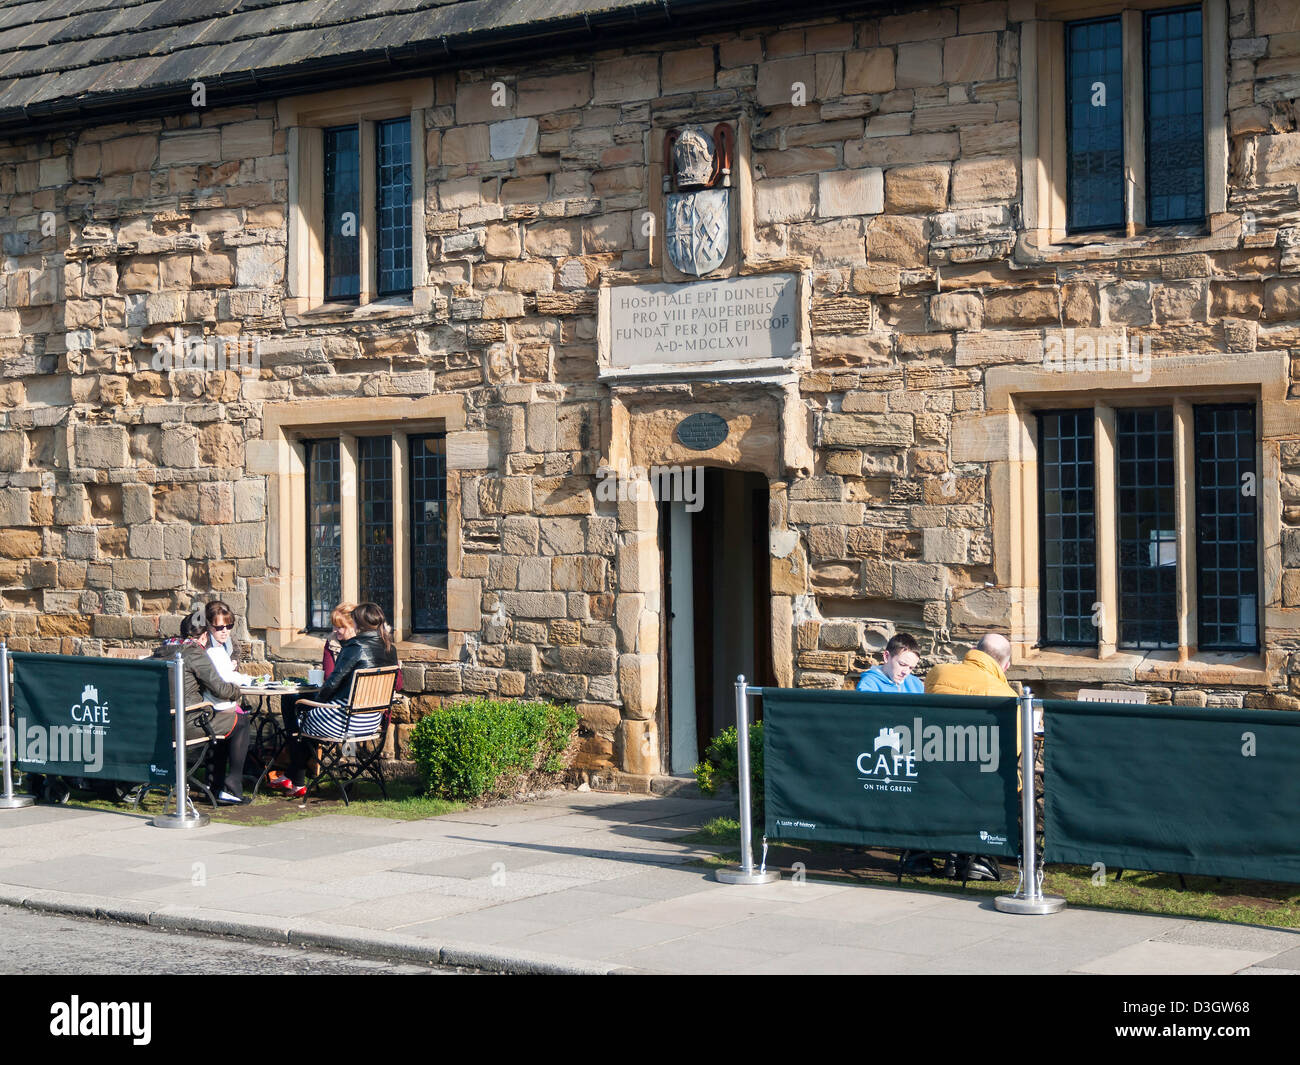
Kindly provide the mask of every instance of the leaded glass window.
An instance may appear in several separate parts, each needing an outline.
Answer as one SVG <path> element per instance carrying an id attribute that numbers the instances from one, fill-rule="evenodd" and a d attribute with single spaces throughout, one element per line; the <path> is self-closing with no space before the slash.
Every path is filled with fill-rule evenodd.
<path id="1" fill-rule="evenodd" d="M 357 299 L 360 293 L 360 218 L 359 126 L 330 127 L 324 131 L 325 247 L 325 294 L 327 299 Z"/>
<path id="2" fill-rule="evenodd" d="M 447 547 L 446 455 L 444 434 L 410 436 L 410 466 L 412 627 L 414 632 L 438 632 L 446 629 Z"/>
<path id="3" fill-rule="evenodd" d="M 412 288 L 411 155 L 411 125 L 409 117 L 376 123 L 377 183 L 377 284 L 380 297 L 410 292 Z"/>
<path id="4" fill-rule="evenodd" d="M 387 619 L 393 619 L 393 524 L 392 441 L 390 437 L 360 437 L 357 441 L 359 580 L 359 602 L 374 602 L 382 608 Z"/>
<path id="5" fill-rule="evenodd" d="M 1119 592 L 1119 647 L 1153 649 L 1178 647 L 1176 502 L 1172 408 L 1163 407 L 1144 409 L 1121 408 L 1117 411 L 1116 468 Z"/>
<path id="6" fill-rule="evenodd" d="M 1257 650 L 1259 645 L 1258 630 L 1257 511 L 1254 406 L 1245 404 L 1195 406 L 1198 647 L 1207 650 Z"/>
<path id="7" fill-rule="evenodd" d="M 341 535 L 340 446 L 338 440 L 305 441 L 307 479 L 308 579 L 308 630 L 317 631 L 331 629 L 330 614 L 333 608 L 341 599 Z"/>
<path id="8" fill-rule="evenodd" d="M 1094 647 L 1098 638 L 1093 613 L 1096 600 L 1096 539 L 1094 485 L 1094 411 L 1090 409 L 1042 413 L 1039 418 L 1042 643 L 1053 645 Z"/>
<path id="9" fill-rule="evenodd" d="M 1145 17 L 1147 221 L 1153 225 L 1204 219 L 1205 213 L 1204 129 L 1203 122 L 1201 13 L 1200 6 L 1172 11 L 1150 12 Z"/>
<path id="10" fill-rule="evenodd" d="M 1072 231 L 1117 227 L 1124 221 L 1124 179 L 1121 20 L 1116 17 L 1068 24 L 1066 28 L 1067 134 L 1067 228 Z"/>

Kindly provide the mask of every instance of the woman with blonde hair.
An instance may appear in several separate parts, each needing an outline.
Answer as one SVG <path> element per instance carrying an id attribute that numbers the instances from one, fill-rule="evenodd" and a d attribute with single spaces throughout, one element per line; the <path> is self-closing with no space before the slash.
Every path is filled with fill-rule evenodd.
<path id="1" fill-rule="evenodd" d="M 323 673 L 326 678 L 332 673 L 343 643 L 357 633 L 351 612 L 356 608 L 356 604 L 349 602 L 340 602 L 332 611 L 330 617 L 333 628 L 331 635 L 326 639 L 323 653 L 322 664 Z"/>
<path id="2" fill-rule="evenodd" d="M 357 670 L 381 666 L 401 665 L 382 609 L 375 603 L 365 602 L 357 605 L 351 612 L 356 634 L 343 642 L 333 671 L 326 679 L 314 701 L 331 705 L 310 707 L 299 717 L 298 728 L 292 729 L 289 743 L 291 783 L 286 787 L 297 799 L 306 796 L 305 773 L 309 744 L 294 734 L 301 731 L 314 736 L 344 739 L 347 722 L 346 707 L 350 693 L 352 677 Z M 365 734 L 378 726 L 383 710 L 353 716 L 353 734 Z"/>

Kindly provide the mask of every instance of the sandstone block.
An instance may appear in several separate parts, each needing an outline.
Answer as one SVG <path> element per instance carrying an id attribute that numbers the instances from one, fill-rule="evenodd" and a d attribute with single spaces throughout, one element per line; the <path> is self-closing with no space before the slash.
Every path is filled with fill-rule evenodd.
<path id="1" fill-rule="evenodd" d="M 481 596 L 482 582 L 478 580 L 469 580 L 461 578 L 448 578 L 448 626 L 451 631 L 478 632 L 481 622 Z"/>
<path id="2" fill-rule="evenodd" d="M 652 99 L 660 95 L 658 72 L 659 59 L 657 54 L 641 56 L 626 56 L 596 64 L 594 72 L 594 92 L 592 98 L 593 103 L 623 103 L 628 101 Z"/>
<path id="3" fill-rule="evenodd" d="M 893 594 L 896 599 L 914 601 L 943 598 L 946 581 L 946 568 L 940 565 L 902 562 L 892 563 L 893 586 Z"/>
<path id="4" fill-rule="evenodd" d="M 539 619 L 554 618 L 564 618 L 567 614 L 567 603 L 564 593 L 543 591 L 516 591 L 503 593 L 501 597 L 507 614 L 511 618 Z"/>
<path id="5" fill-rule="evenodd" d="M 929 164 L 891 168 L 885 175 L 885 203 L 889 211 L 903 214 L 941 211 L 946 207 L 948 195 L 949 169 L 946 165 Z"/>
<path id="6" fill-rule="evenodd" d="M 646 720 L 652 718 L 657 705 L 658 685 L 658 659 L 657 655 L 625 654 L 619 657 L 618 668 L 619 691 L 623 704 L 623 717 L 635 720 Z"/>
<path id="7" fill-rule="evenodd" d="M 77 425 L 74 431 L 74 454 L 76 463 L 79 467 L 103 469 L 126 467 L 129 463 L 128 435 L 126 429 L 116 426 Z"/>
<path id="8" fill-rule="evenodd" d="M 203 428 L 198 437 L 199 457 L 205 465 L 217 467 L 233 467 L 242 465 L 243 457 L 243 439 L 239 429 L 235 426 L 225 423 L 214 423 Z"/>
<path id="9" fill-rule="evenodd" d="M 537 553 L 539 536 L 538 519 L 526 516 L 509 516 L 502 523 L 502 550 L 508 555 L 531 555 Z"/>
<path id="10" fill-rule="evenodd" d="M 966 293 L 940 293 L 930 298 L 930 317 L 932 325 L 939 330 L 978 330 L 982 328 L 983 316 L 983 305 L 977 295 Z"/>
<path id="11" fill-rule="evenodd" d="M 909 216 L 881 215 L 870 221 L 867 228 L 866 249 L 868 260 L 873 263 L 882 261 L 895 264 L 904 268 L 918 268 L 926 265 L 928 248 L 925 236 L 925 223 L 923 219 Z"/>
<path id="12" fill-rule="evenodd" d="M 890 167 L 925 162 L 937 162 L 954 159 L 960 154 L 960 139 L 957 134 L 948 132 L 909 135 L 868 137 L 859 144 L 851 143 L 845 146 L 844 159 L 846 165 L 855 166 L 866 165 Z"/>
<path id="13" fill-rule="evenodd" d="M 808 102 L 814 99 L 816 80 L 815 58 L 810 55 L 764 62 L 758 69 L 756 88 L 756 100 L 761 106 L 790 105 L 799 97 Z"/>
<path id="14" fill-rule="evenodd" d="M 158 160 L 160 166 L 175 166 L 190 163 L 207 163 L 217 158 L 220 153 L 220 137 L 217 130 L 199 128 L 164 132 L 159 145 Z"/>
<path id="15" fill-rule="evenodd" d="M 250 160 L 258 157 L 271 155 L 273 151 L 273 134 L 272 121 L 268 119 L 256 119 L 247 121 L 224 124 L 220 129 L 220 157 L 225 160 Z M 206 163 L 211 157 L 199 160 Z"/>
<path id="16" fill-rule="evenodd" d="M 953 163 L 952 178 L 952 201 L 954 208 L 986 204 L 1011 202 L 1015 198 L 1017 190 L 1017 166 L 1015 160 L 1008 158 L 959 160 Z"/>
<path id="17" fill-rule="evenodd" d="M 823 446 L 869 446 L 902 447 L 911 446 L 914 441 L 912 418 L 907 414 L 839 413 L 822 414 L 820 441 Z"/>
<path id="18" fill-rule="evenodd" d="M 755 219 L 760 224 L 784 223 L 812 218 L 814 214 L 815 179 L 811 177 L 793 177 L 789 178 L 767 178 L 755 183 Z"/>
<path id="19" fill-rule="evenodd" d="M 628 774 L 648 776 L 660 773 L 659 743 L 656 724 L 653 719 L 639 720 L 623 720 L 618 727 L 614 745 L 614 759 Z"/>
<path id="20" fill-rule="evenodd" d="M 153 521 L 153 495 L 150 486 L 142 484 L 127 484 L 122 486 L 122 521 L 129 526 Z"/>
<path id="21" fill-rule="evenodd" d="M 158 153 L 158 138 L 154 135 L 138 135 L 119 138 L 104 142 L 101 147 L 102 156 L 101 173 L 106 177 L 116 174 L 124 174 L 148 170 L 152 168 Z"/>
<path id="22" fill-rule="evenodd" d="M 892 91 L 895 87 L 894 53 L 892 48 L 873 48 L 849 53 L 844 57 L 844 75 L 843 90 L 846 95 L 863 94 L 880 94 Z"/>
<path id="23" fill-rule="evenodd" d="M 1034 288 L 990 296 L 984 303 L 984 320 L 986 324 L 999 325 L 1013 325 L 1056 324 L 1059 319 L 1056 288 Z"/>
<path id="24" fill-rule="evenodd" d="M 949 38 L 944 42 L 943 69 L 943 80 L 950 84 L 994 80 L 997 75 L 997 62 L 998 58 L 997 37 L 996 33 L 983 33 Z"/>
<path id="25" fill-rule="evenodd" d="M 0 431 L 0 471 L 7 472 L 16 472 L 22 470 L 26 460 L 27 446 L 27 435 L 24 431 L 10 430 Z"/>
<path id="26" fill-rule="evenodd" d="M 896 85 L 898 89 L 905 89 L 938 85 L 943 78 L 943 42 L 935 39 L 913 43 L 901 44 L 898 49 L 896 65 Z"/>
<path id="27" fill-rule="evenodd" d="M 662 87 L 664 95 L 713 89 L 715 68 L 713 47 L 708 47 L 678 50 L 664 54 L 662 61 Z"/>
<path id="28" fill-rule="evenodd" d="M 269 245 L 253 245 L 236 249 L 236 283 L 241 287 L 267 290 L 283 284 L 285 255 L 283 246 Z"/>
<path id="29" fill-rule="evenodd" d="M 485 514 L 507 514 L 528 513 L 532 508 L 532 479 L 525 476 L 513 477 L 487 477 L 480 479 L 478 487 L 478 500 L 481 511 Z"/>
<path id="30" fill-rule="evenodd" d="M 817 176 L 818 188 L 818 216 L 825 218 L 879 214 L 884 208 L 884 172 L 878 168 L 861 168 L 855 169 L 823 172 Z"/>
<path id="31" fill-rule="evenodd" d="M 1152 323 L 1151 287 L 1148 283 L 1137 281 L 1119 281 L 1102 287 L 1102 302 L 1103 322 L 1107 324 L 1146 325 Z"/>

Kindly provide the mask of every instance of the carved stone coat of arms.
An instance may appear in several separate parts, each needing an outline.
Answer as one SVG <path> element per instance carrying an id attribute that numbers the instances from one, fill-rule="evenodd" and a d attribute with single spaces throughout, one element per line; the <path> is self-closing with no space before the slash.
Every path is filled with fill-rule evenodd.
<path id="1" fill-rule="evenodd" d="M 674 267 L 683 274 L 701 276 L 717 268 L 726 258 L 730 244 L 730 184 L 734 142 L 730 127 L 719 123 L 711 135 L 701 127 L 691 126 L 669 132 L 665 141 L 666 255 Z"/>

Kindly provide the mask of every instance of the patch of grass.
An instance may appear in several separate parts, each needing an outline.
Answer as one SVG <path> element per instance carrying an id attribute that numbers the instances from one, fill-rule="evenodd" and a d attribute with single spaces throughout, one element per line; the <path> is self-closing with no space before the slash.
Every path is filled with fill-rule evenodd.
<path id="1" fill-rule="evenodd" d="M 1294 928 L 1300 928 L 1300 885 L 1186 875 L 1184 889 L 1177 874 L 1134 871 L 1125 871 L 1122 881 L 1109 874 L 1103 884 L 1093 884 L 1089 867 L 1051 865 L 1046 868 L 1043 891 L 1064 896 L 1071 905 L 1126 911 L 1210 919 L 1236 923 Z"/>
<path id="2" fill-rule="evenodd" d="M 398 780 L 388 783 L 388 800 L 382 797 L 377 786 L 369 781 L 361 783 L 350 791 L 350 803 L 346 807 L 332 784 L 324 783 L 319 795 L 313 792 L 306 801 L 289 799 L 281 793 L 261 794 L 250 804 L 242 806 L 220 806 L 214 810 L 208 803 L 195 800 L 196 807 L 214 823 L 265 826 L 328 814 L 341 814 L 413 821 L 463 810 L 467 804 L 423 796 L 414 782 Z M 66 805 L 73 808 L 147 817 L 154 817 L 164 809 L 162 793 L 152 793 L 141 808 L 103 798 L 91 798 L 88 793 L 75 792 Z"/>
<path id="3" fill-rule="evenodd" d="M 206 801 L 195 800 L 195 807 L 210 818 L 211 822 L 263 826 L 309 817 L 326 810 L 313 811 L 301 809 L 298 804 L 272 796 L 261 795 L 251 805 L 212 808 Z M 162 794 L 153 794 L 138 808 L 131 802 L 119 803 L 106 799 L 93 799 L 79 798 L 75 792 L 65 805 L 70 808 L 93 810 L 147 818 L 151 818 L 163 812 L 164 801 Z"/>
<path id="4" fill-rule="evenodd" d="M 362 782 L 350 791 L 350 805 L 344 806 L 332 785 L 327 783 L 321 788 L 321 807 L 327 802 L 336 803 L 331 809 L 316 808 L 314 812 L 385 818 L 406 821 L 421 820 L 467 809 L 468 804 L 424 795 L 416 783 L 399 780 L 389 782 L 387 788 L 389 797 L 384 800 L 377 786 L 369 782 Z"/>
<path id="5" fill-rule="evenodd" d="M 729 844 L 738 845 L 740 837 L 740 825 L 736 819 L 728 817 L 717 817 L 702 825 L 696 831 L 679 838 L 677 842 L 689 844 Z"/>
<path id="6" fill-rule="evenodd" d="M 1300 929 L 1300 885 L 1194 876 L 1185 876 L 1186 889 L 1181 886 L 1177 874 L 1125 871 L 1122 881 L 1109 874 L 1104 884 L 1093 884 L 1091 868 L 1053 865 L 1046 868 L 1043 892 L 1063 896 L 1070 906 L 1216 920 L 1224 922 Z M 770 844 L 767 865 L 790 875 L 796 862 L 803 865 L 807 878 L 839 883 L 854 882 L 890 886 L 897 884 L 895 853 L 836 845 L 781 841 Z M 717 854 L 703 857 L 698 864 L 711 868 L 739 863 L 739 823 L 726 817 L 713 819 L 681 842 L 726 847 Z M 985 897 L 1014 893 L 1017 875 L 1014 865 L 1003 864 L 1005 878 L 1002 882 L 968 881 L 964 892 Z M 902 887 L 961 894 L 960 882 L 938 877 L 905 877 Z M 754 838 L 754 862 L 761 856 L 761 836 Z"/>

